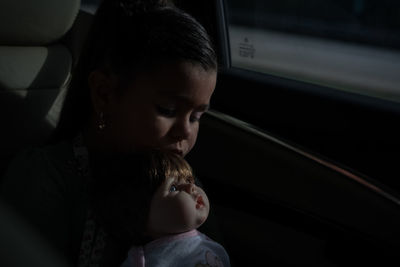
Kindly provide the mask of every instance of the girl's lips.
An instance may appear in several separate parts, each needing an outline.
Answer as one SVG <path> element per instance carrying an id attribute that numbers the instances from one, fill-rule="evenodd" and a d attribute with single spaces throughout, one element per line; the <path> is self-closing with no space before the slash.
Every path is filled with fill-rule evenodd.
<path id="1" fill-rule="evenodd" d="M 170 150 L 171 152 L 176 154 L 180 156 L 183 156 L 183 151 L 178 149 L 174 149 Z"/>

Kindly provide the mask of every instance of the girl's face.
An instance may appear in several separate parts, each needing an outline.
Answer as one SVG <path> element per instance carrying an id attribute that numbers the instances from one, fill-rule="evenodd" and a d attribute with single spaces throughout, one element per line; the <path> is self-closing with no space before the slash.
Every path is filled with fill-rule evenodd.
<path id="1" fill-rule="evenodd" d="M 157 71 L 138 75 L 135 79 L 122 94 L 114 93 L 104 111 L 104 118 L 107 126 L 104 130 L 106 141 L 113 150 L 124 151 L 129 149 L 154 148 L 171 151 L 184 157 L 192 148 L 196 141 L 199 128 L 199 119 L 208 108 L 211 96 L 214 90 L 216 82 L 216 71 L 205 71 L 200 67 L 189 63 L 181 62 L 160 67 Z"/>
<path id="2" fill-rule="evenodd" d="M 150 210 L 148 222 L 148 234 L 155 239 L 166 235 L 180 233 L 196 229 L 207 219 L 209 211 L 209 202 L 205 192 L 194 184 L 192 180 L 180 180 L 173 178 L 167 178 L 161 186 L 157 190 L 152 199 L 150 206 Z"/>

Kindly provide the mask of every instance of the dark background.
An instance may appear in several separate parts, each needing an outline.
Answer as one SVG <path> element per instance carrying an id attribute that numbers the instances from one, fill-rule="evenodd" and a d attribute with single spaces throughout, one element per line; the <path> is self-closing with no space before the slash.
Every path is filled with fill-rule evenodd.
<path id="1" fill-rule="evenodd" d="M 211 105 L 213 109 L 223 112 L 252 124 L 271 134 L 283 139 L 294 145 L 319 155 L 380 184 L 396 194 L 400 192 L 400 185 L 398 165 L 400 149 L 400 107 L 399 103 L 332 89 L 300 82 L 222 66 Z M 396 1 L 286 1 L 243 1 L 235 0 L 226 2 L 232 12 L 228 17 L 232 23 L 244 24 L 303 34 L 315 35 L 393 49 L 400 48 L 399 36 L 400 24 L 397 15 L 400 9 L 400 4 Z M 224 45 L 218 35 L 220 23 L 215 11 L 210 9 L 216 1 L 209 0 L 199 1 L 182 1 L 177 1 L 177 5 L 188 11 L 203 23 L 215 40 L 220 56 L 220 62 L 226 62 Z M 258 14 L 265 14 L 264 19 L 257 19 L 257 16 L 246 17 L 255 6 Z M 268 14 L 273 14 L 272 19 L 268 20 Z M 306 25 L 315 25 L 307 28 Z"/>

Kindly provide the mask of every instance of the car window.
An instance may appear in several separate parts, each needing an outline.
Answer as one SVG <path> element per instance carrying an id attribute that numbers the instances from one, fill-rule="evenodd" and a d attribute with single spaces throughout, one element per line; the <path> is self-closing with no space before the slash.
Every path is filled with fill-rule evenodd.
<path id="1" fill-rule="evenodd" d="M 81 3 L 81 10 L 83 10 L 89 13 L 94 14 L 101 2 L 101 0 L 82 0 Z"/>
<path id="2" fill-rule="evenodd" d="M 400 101 L 400 77 L 399 73 L 400 65 L 400 22 L 397 15 L 400 11 L 400 2 L 392 0 L 379 1 L 375 0 L 311 0 L 307 1 L 299 0 L 266 1 L 260 0 L 242 1 L 238 0 L 227 0 L 226 4 L 230 49 L 230 55 L 232 67 L 270 74 L 276 76 L 380 98 L 393 101 Z"/>

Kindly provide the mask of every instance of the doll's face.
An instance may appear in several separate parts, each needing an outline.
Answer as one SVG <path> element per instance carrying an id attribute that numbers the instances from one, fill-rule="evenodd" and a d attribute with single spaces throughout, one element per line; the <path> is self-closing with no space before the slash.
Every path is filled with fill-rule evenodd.
<path id="1" fill-rule="evenodd" d="M 150 205 L 150 209 L 148 225 L 148 232 L 151 237 L 155 239 L 166 235 L 180 233 L 195 229 L 202 225 L 207 218 L 209 213 L 209 201 L 204 191 L 199 187 L 194 184 L 192 180 L 180 180 L 173 178 L 167 178 L 162 185 L 158 188 L 153 197 Z"/>

